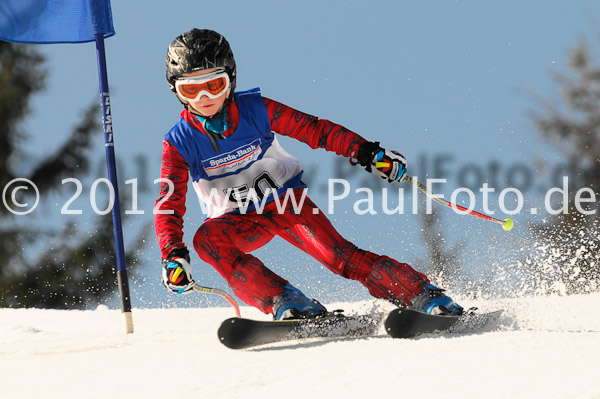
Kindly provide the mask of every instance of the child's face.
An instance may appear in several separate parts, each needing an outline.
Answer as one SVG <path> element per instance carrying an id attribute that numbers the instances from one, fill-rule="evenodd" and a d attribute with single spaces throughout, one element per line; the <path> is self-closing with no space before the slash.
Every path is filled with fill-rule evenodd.
<path id="1" fill-rule="evenodd" d="M 208 96 L 202 95 L 198 101 L 191 101 L 187 103 L 201 115 L 206 117 L 210 117 L 214 115 L 221 110 L 230 90 L 227 90 L 224 94 L 214 99 L 209 98 Z M 220 68 L 213 68 L 209 69 L 196 71 L 189 73 L 185 73 L 180 76 L 187 77 L 204 75 L 215 71 Z"/>

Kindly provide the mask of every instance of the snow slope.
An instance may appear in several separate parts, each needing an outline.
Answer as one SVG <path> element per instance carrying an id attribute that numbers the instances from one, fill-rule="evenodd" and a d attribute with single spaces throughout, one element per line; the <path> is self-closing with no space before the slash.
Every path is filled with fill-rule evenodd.
<path id="1" fill-rule="evenodd" d="M 162 398 L 185 397 L 220 398 L 579 398 L 600 398 L 600 322 L 598 306 L 600 293 L 585 296 L 555 297 L 538 297 L 476 302 L 482 310 L 506 308 L 502 321 L 490 331 L 475 334 L 432 336 L 411 340 L 392 340 L 382 331 L 374 337 L 336 341 L 316 340 L 275 345 L 243 351 L 228 350 L 217 341 L 216 330 L 222 320 L 233 315 L 232 308 L 164 309 L 135 309 L 133 313 L 136 331 L 128 336 L 124 334 L 120 312 L 103 307 L 89 311 L 22 310 L 0 309 L 0 398 Z M 344 307 L 347 311 L 364 311 L 373 306 L 373 302 L 334 304 L 330 308 Z M 242 307 L 242 316 L 267 319 L 253 309 Z M 463 299 L 462 305 L 471 306 L 476 304 Z M 378 307 L 389 306 L 376 301 Z"/>

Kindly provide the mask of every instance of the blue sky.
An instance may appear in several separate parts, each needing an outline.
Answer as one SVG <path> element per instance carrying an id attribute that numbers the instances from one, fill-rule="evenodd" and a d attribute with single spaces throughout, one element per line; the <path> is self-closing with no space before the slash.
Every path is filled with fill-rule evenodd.
<path id="1" fill-rule="evenodd" d="M 600 3 L 593 0 L 561 1 L 375 1 L 309 1 L 297 2 L 267 1 L 152 1 L 130 0 L 111 2 L 117 35 L 106 40 L 106 47 L 117 157 L 120 161 L 119 180 L 140 178 L 151 191 L 140 192 L 140 206 L 147 213 L 138 220 L 148 220 L 156 190 L 151 181 L 159 174 L 161 139 L 178 117 L 181 106 L 169 90 L 164 79 L 164 58 L 167 46 L 179 34 L 194 27 L 215 29 L 225 35 L 233 48 L 238 66 L 238 90 L 260 86 L 264 95 L 311 114 L 336 122 L 407 156 L 409 171 L 434 177 L 432 160 L 446 157 L 438 171 L 450 180 L 440 191 L 449 194 L 459 181 L 459 172 L 470 166 L 488 171 L 491 163 L 499 164 L 498 185 L 506 184 L 507 173 L 517 165 L 525 165 L 535 173 L 536 187 L 544 186 L 545 173 L 539 164 L 554 164 L 560 159 L 555 151 L 539 140 L 527 112 L 536 106 L 528 92 L 552 102 L 560 97 L 552 75 L 567 72 L 566 55 L 583 37 L 596 46 Z M 46 55 L 49 72 L 47 90 L 33 100 L 33 114 L 26 124 L 30 136 L 26 151 L 34 160 L 60 144 L 78 119 L 78 114 L 99 95 L 94 44 L 78 45 L 50 45 L 38 47 Z M 359 245 L 412 263 L 422 255 L 419 218 L 411 216 L 355 216 L 350 210 L 355 199 L 349 198 L 331 218 L 341 232 Z M 519 238 L 496 235 L 499 227 L 462 216 L 444 214 L 452 240 L 474 241 L 470 263 L 489 257 L 488 245 Z M 296 260 L 280 254 L 289 247 L 275 241 L 271 249 L 261 251 L 264 260 L 285 269 L 286 277 L 296 278 L 299 286 L 319 292 L 320 281 L 331 277 L 317 264 L 308 267 L 300 254 Z M 283 146 L 300 159 L 321 187 L 340 165 L 335 163 L 335 156 L 284 138 Z M 158 279 L 158 251 L 151 236 L 142 259 L 148 266 L 147 284 L 154 287 Z M 192 193 L 185 227 L 188 242 L 203 217 Z M 222 285 L 220 278 L 197 259 L 195 264 L 207 284 Z M 104 164 L 103 136 L 98 137 L 97 165 Z M 319 191 L 313 198 L 324 209 L 327 197 Z M 349 286 L 342 284 L 331 291 L 344 296 Z M 344 173 L 366 173 L 349 167 Z M 366 223 L 369 229 L 356 229 Z"/>

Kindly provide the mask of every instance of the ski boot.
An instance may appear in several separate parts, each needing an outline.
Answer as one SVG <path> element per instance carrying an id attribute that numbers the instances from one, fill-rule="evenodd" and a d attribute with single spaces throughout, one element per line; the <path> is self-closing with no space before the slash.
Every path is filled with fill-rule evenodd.
<path id="1" fill-rule="evenodd" d="M 321 317 L 327 315 L 327 309 L 316 300 L 307 298 L 301 291 L 289 284 L 284 289 L 282 293 L 273 299 L 273 312 L 275 321 L 276 320 L 304 319 Z"/>
<path id="2" fill-rule="evenodd" d="M 463 308 L 457 304 L 449 297 L 444 294 L 444 290 L 436 287 L 429 283 L 412 301 L 412 304 L 409 308 L 429 314 L 436 315 L 448 315 L 457 316 L 463 314 Z"/>

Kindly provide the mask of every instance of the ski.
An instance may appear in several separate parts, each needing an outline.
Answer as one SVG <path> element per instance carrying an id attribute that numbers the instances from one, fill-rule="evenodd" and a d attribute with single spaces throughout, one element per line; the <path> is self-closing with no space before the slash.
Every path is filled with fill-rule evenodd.
<path id="1" fill-rule="evenodd" d="M 389 313 L 384 323 L 386 332 L 393 338 L 410 338 L 429 333 L 440 332 L 452 332 L 456 333 L 478 331 L 499 318 L 502 310 L 485 313 L 476 313 L 472 311 L 460 316 L 451 316 L 433 315 L 405 308 L 398 308 Z"/>
<path id="2" fill-rule="evenodd" d="M 242 318 L 231 318 L 224 321 L 218 330 L 218 336 L 221 343 L 230 349 L 243 349 L 251 347 L 285 341 L 312 338 L 353 338 L 371 335 L 377 332 L 382 320 L 382 316 L 360 315 L 346 316 L 339 313 L 335 313 L 329 316 L 313 319 L 305 319 L 276 321 L 264 321 Z"/>
<path id="3" fill-rule="evenodd" d="M 218 332 L 218 337 L 221 343 L 230 349 L 243 349 L 280 342 L 313 338 L 352 338 L 368 336 L 376 334 L 383 319 L 381 315 L 358 315 L 346 316 L 340 313 L 336 313 L 329 316 L 313 319 L 263 321 L 244 318 L 230 318 L 222 322 Z M 405 308 L 399 308 L 390 312 L 385 319 L 384 325 L 387 333 L 394 338 L 412 338 L 424 334 L 439 332 L 451 332 L 455 333 L 479 331 L 500 317 L 502 310 L 486 313 L 476 313 L 472 311 L 460 316 L 448 316 L 432 315 Z"/>

